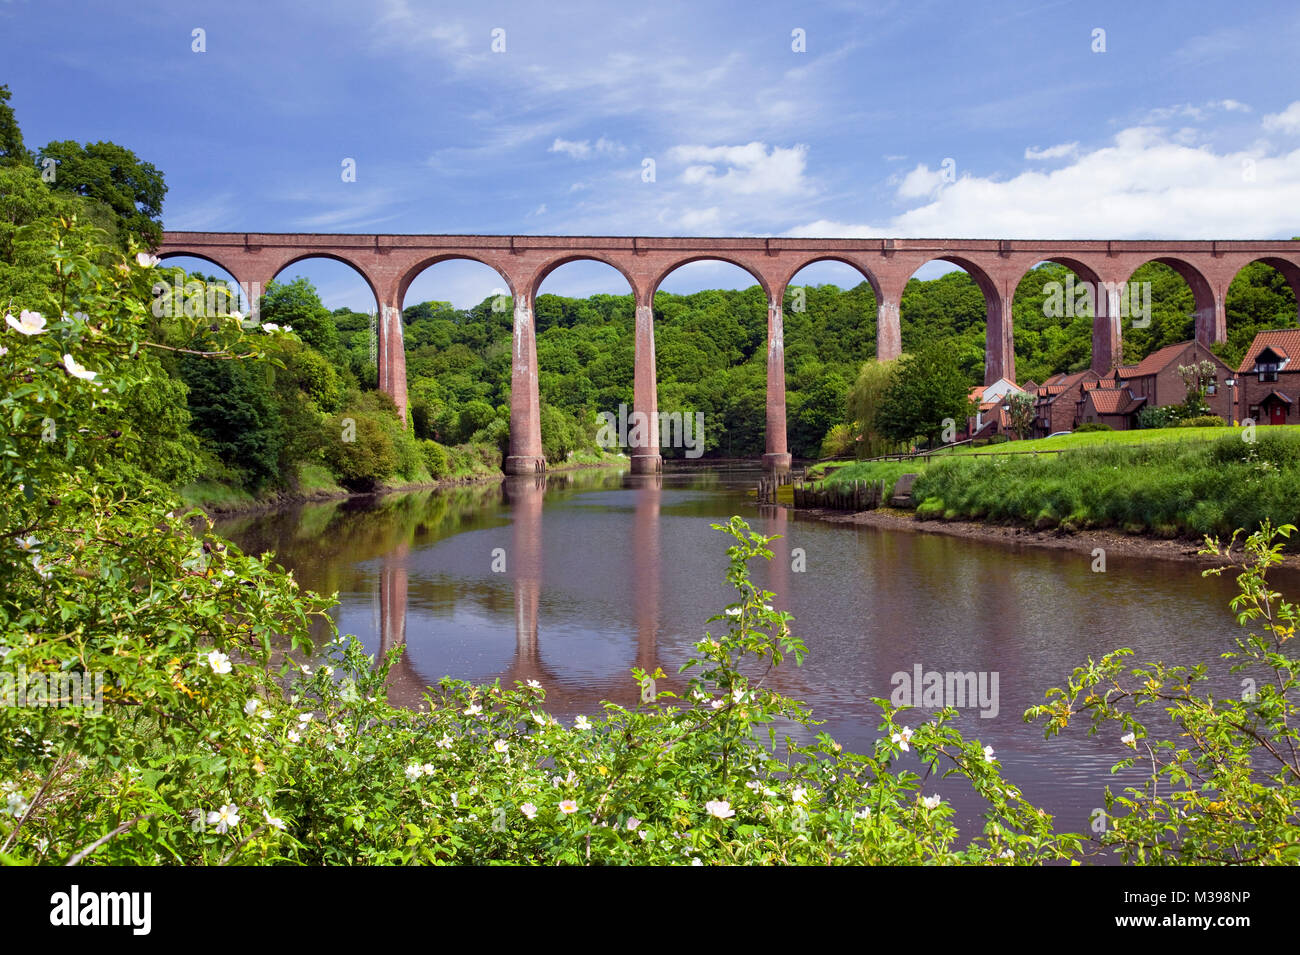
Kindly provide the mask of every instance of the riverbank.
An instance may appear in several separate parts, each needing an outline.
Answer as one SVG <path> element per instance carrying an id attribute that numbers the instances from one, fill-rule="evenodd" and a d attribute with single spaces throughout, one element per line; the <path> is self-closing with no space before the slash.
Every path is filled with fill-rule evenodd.
<path id="1" fill-rule="evenodd" d="M 1300 479 L 1300 434 L 1291 428 L 1238 429 L 1214 440 L 1158 434 L 1163 440 L 1134 444 L 1095 445 L 1046 455 L 1019 452 L 946 455 L 917 467 L 917 462 L 864 462 L 844 469 L 827 483 L 833 485 L 850 479 L 885 480 L 891 487 L 901 469 L 918 473 L 909 493 L 920 521 L 967 522 L 1041 532 L 1048 538 L 1098 532 L 1115 540 L 1136 539 L 1199 542 L 1208 534 L 1226 540 L 1235 529 L 1255 530 L 1263 522 L 1300 525 L 1300 498 L 1293 491 Z"/>
<path id="2" fill-rule="evenodd" d="M 372 491 L 351 491 L 331 481 L 324 480 L 318 475 L 308 475 L 296 490 L 279 490 L 254 494 L 216 482 L 197 482 L 178 491 L 186 507 L 196 507 L 212 518 L 260 513 L 308 503 L 382 496 L 393 494 L 499 483 L 507 477 L 503 472 L 496 471 L 427 481 L 384 484 Z M 625 467 L 630 463 L 623 455 L 607 455 L 602 461 L 588 460 L 549 467 L 546 473 Z"/>
<path id="3" fill-rule="evenodd" d="M 1102 548 L 1108 557 L 1120 556 L 1189 562 L 1206 567 L 1227 566 L 1239 560 L 1242 554 L 1241 537 L 1233 551 L 1231 560 L 1200 554 L 1201 543 L 1183 538 L 1165 538 L 1141 534 L 1127 534 L 1113 530 L 1037 530 L 1028 527 L 996 524 L 965 520 L 920 520 L 913 511 L 893 507 L 852 513 L 827 509 L 801 509 L 799 513 L 809 515 L 828 523 L 851 524 L 887 529 L 995 542 L 1011 546 L 1074 551 L 1093 561 L 1095 549 Z M 1282 566 L 1300 570 L 1300 554 L 1285 555 Z"/>

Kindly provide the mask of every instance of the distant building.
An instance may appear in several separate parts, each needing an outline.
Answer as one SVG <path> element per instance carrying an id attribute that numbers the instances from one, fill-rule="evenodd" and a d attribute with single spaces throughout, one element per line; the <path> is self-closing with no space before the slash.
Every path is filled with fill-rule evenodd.
<path id="1" fill-rule="evenodd" d="M 1008 395 L 1024 391 L 1012 381 L 1004 377 L 988 385 L 980 386 L 972 389 L 969 396 L 971 402 L 977 404 L 976 413 L 967 420 L 966 438 L 987 438 L 993 435 L 1008 432 L 1010 428 L 1009 415 L 1002 407 Z"/>
<path id="2" fill-rule="evenodd" d="M 1072 431 L 1077 424 L 1078 403 L 1084 385 L 1098 382 L 1098 375 L 1089 369 L 1075 374 L 1057 374 L 1046 379 L 1036 390 L 1035 414 L 1032 434 L 1036 437 L 1043 437 L 1059 431 Z"/>
<path id="3" fill-rule="evenodd" d="M 1258 332 L 1237 368 L 1236 407 L 1240 419 L 1251 418 L 1258 424 L 1300 424 L 1300 408 L 1296 408 L 1295 401 L 1300 391 L 1300 329 L 1284 329 Z"/>
<path id="4" fill-rule="evenodd" d="M 1184 404 L 1187 396 L 1187 386 L 1178 370 L 1180 366 L 1190 366 L 1208 360 L 1216 369 L 1204 398 L 1212 413 L 1228 421 L 1232 420 L 1231 394 L 1223 383 L 1232 378 L 1232 370 L 1203 344 L 1196 341 L 1188 341 L 1160 348 L 1134 365 L 1118 366 L 1094 383 L 1083 387 L 1077 402 L 1076 425 L 1088 422 L 1105 423 L 1119 431 L 1135 428 L 1137 415 L 1143 408 Z"/>

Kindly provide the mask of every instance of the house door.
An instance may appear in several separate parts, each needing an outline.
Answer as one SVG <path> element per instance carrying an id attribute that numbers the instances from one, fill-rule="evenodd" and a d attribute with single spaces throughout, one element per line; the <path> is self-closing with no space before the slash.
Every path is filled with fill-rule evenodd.
<path id="1" fill-rule="evenodd" d="M 1286 423 L 1287 407 L 1281 402 L 1274 402 L 1270 408 L 1270 425 L 1282 425 Z"/>

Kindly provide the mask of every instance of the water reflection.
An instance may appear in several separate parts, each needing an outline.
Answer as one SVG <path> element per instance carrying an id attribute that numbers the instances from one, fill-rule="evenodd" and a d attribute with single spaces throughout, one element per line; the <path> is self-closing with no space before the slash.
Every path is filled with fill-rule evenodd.
<path id="1" fill-rule="evenodd" d="M 1087 554 L 1039 550 L 933 535 L 829 525 L 779 507 L 758 507 L 744 494 L 756 475 L 710 472 L 633 475 L 610 470 L 514 477 L 498 485 L 333 502 L 222 522 L 218 529 L 251 552 L 273 551 L 307 588 L 340 595 L 333 616 L 342 633 L 357 633 L 371 653 L 405 647 L 388 685 L 392 702 L 411 707 L 445 675 L 480 683 L 538 680 L 547 690 L 546 708 L 561 719 L 597 714 L 602 700 L 633 706 L 640 694 L 630 669 L 665 670 L 659 689 L 683 690 L 677 671 L 706 629 L 705 619 L 735 599 L 725 580 L 729 538 L 708 527 L 741 513 L 757 532 L 782 536 L 770 545 L 774 558 L 753 568 L 756 583 L 775 593 L 774 606 L 790 612 L 810 654 L 802 667 L 783 666 L 767 684 L 811 705 L 827 732 L 857 752 L 873 747 L 880 718 L 870 699 L 891 696 L 891 674 L 914 670 L 998 672 L 1000 696 L 996 719 L 966 708 L 956 722 L 964 734 L 993 745 L 1008 777 L 1032 800 L 1057 813 L 1064 828 L 1084 829 L 1107 784 L 1118 790 L 1137 776 L 1108 771 L 1124 753 L 1117 739 L 1087 736 L 1086 726 L 1046 744 L 1040 727 L 1022 723 L 1021 714 L 1086 660 L 1124 645 L 1135 649 L 1135 661 L 1215 662 L 1238 631 L 1227 605 L 1235 590 L 1231 577 L 1205 579 L 1190 565 L 1111 556 L 1106 574 L 1093 574 Z M 925 789 L 955 800 L 968 820 L 977 809 L 951 781 L 927 780 Z M 1218 694 L 1239 693 L 1238 679 L 1225 674 L 1211 683 Z M 1285 594 L 1300 590 L 1293 574 L 1275 579 Z M 914 727 L 929 716 L 924 709 L 906 717 Z"/>

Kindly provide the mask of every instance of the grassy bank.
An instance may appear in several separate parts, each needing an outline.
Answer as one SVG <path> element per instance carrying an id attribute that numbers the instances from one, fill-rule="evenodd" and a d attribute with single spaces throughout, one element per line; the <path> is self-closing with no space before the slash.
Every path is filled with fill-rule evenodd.
<path id="1" fill-rule="evenodd" d="M 1115 528 L 1131 533 L 1198 538 L 1206 534 L 1229 535 L 1236 528 L 1253 528 L 1266 518 L 1276 524 L 1300 522 L 1300 428 L 1292 427 L 1257 427 L 1253 443 L 1240 428 L 1188 429 L 1086 433 L 937 456 L 929 461 L 859 462 L 837 469 L 828 480 L 832 482 L 884 479 L 892 484 L 904 472 L 920 474 L 912 490 L 918 518 L 978 520 L 1043 528 Z M 1048 455 L 994 453 L 1036 449 L 1068 452 Z"/>
<path id="2" fill-rule="evenodd" d="M 206 478 L 180 488 L 178 493 L 185 506 L 198 507 L 212 515 L 264 510 L 296 502 L 325 500 L 350 496 L 356 492 L 341 485 L 329 469 L 320 465 L 299 465 L 296 482 L 292 488 L 268 488 L 256 493 L 239 486 L 236 482 L 215 477 Z M 446 470 L 435 479 L 426 468 L 413 481 L 395 476 L 380 483 L 372 494 L 484 483 L 502 479 L 501 468 L 492 465 L 483 457 L 453 447 L 449 451 Z M 561 471 L 626 466 L 628 460 L 625 456 L 603 452 L 599 454 L 574 454 L 565 462 L 551 466 L 548 470 Z"/>

